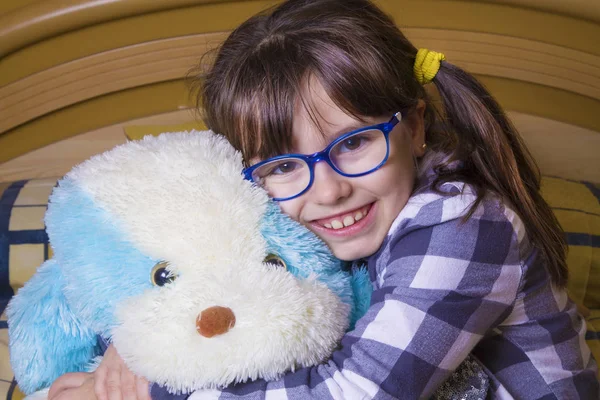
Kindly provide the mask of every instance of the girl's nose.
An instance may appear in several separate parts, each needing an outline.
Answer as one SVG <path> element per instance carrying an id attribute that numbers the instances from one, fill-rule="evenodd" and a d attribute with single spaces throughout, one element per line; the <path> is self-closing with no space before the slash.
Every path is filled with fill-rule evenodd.
<path id="1" fill-rule="evenodd" d="M 324 204 L 334 204 L 347 197 L 352 193 L 352 186 L 350 179 L 339 174 L 325 162 L 320 162 L 314 165 L 314 180 L 311 190 L 313 198 L 317 203 Z"/>
<path id="2" fill-rule="evenodd" d="M 224 334 L 234 327 L 236 319 L 234 313 L 230 308 L 218 306 L 213 306 L 202 311 L 196 320 L 196 328 L 199 334 L 207 338 L 210 338 L 214 336 Z"/>

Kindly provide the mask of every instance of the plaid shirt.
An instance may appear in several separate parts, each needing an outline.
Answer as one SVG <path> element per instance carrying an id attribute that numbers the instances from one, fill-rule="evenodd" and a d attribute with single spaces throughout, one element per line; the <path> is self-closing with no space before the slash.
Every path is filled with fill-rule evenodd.
<path id="1" fill-rule="evenodd" d="M 444 196 L 431 191 L 423 191 L 413 196 L 396 219 L 379 251 L 367 260 L 374 289 L 371 306 L 367 313 L 343 339 L 341 349 L 335 352 L 327 363 L 286 374 L 281 380 L 272 382 L 258 381 L 237 385 L 222 391 L 214 390 L 197 391 L 190 396 L 190 400 L 209 399 L 416 399 L 430 396 L 471 352 L 490 375 L 492 399 L 597 399 L 599 391 L 595 363 L 585 342 L 585 324 L 565 292 L 552 285 L 542 261 L 527 238 L 524 225 L 515 213 L 492 196 L 485 198 L 468 221 L 463 222 L 462 217 L 476 198 L 469 186 L 448 182 L 441 188 L 455 195 Z"/>

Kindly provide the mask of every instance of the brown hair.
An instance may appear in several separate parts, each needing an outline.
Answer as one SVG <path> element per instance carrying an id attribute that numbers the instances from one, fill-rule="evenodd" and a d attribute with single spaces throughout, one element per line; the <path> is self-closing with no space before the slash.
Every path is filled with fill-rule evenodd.
<path id="1" fill-rule="evenodd" d="M 514 128 L 499 105 L 475 78 L 454 65 L 444 62 L 433 81 L 441 97 L 442 108 L 440 114 L 436 111 L 422 85 L 413 77 L 413 66 L 417 50 L 405 37 L 390 18 L 368 0 L 289 0 L 251 18 L 235 29 L 218 50 L 208 72 L 195 74 L 194 81 L 206 124 L 214 131 L 225 135 L 247 160 L 257 157 L 262 159 L 290 151 L 294 107 L 309 76 L 317 78 L 336 105 L 357 119 L 390 115 L 399 110 L 412 111 L 421 98 L 426 102 L 425 129 L 429 150 L 421 163 L 426 164 L 436 172 L 435 188 L 448 181 L 461 181 L 471 184 L 477 191 L 477 200 L 466 217 L 470 217 L 487 192 L 491 191 L 510 203 L 523 221 L 531 240 L 545 258 L 552 280 L 560 287 L 567 282 L 566 245 L 563 232 L 550 208 L 539 193 L 539 170 Z M 458 161 L 460 168 L 452 168 Z"/>

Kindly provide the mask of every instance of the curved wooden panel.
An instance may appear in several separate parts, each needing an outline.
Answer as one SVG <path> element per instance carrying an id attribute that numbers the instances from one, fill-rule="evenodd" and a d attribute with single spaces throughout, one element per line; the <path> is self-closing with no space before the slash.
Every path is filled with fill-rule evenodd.
<path id="1" fill-rule="evenodd" d="M 183 80 L 176 80 L 138 87 L 87 100 L 56 111 L 36 119 L 0 135 L 0 163 L 44 146 L 72 136 L 105 126 L 134 119 L 173 111 L 190 107 L 190 100 Z"/>
<path id="2" fill-rule="evenodd" d="M 577 18 L 600 23 L 600 2 L 593 0 L 542 0 L 544 1 L 536 0 L 478 0 L 478 1 L 503 4 L 506 4 L 521 8 L 530 8 L 536 10 L 570 16 Z"/>
<path id="3" fill-rule="evenodd" d="M 0 163 L 11 159 L 27 152 L 75 135 L 119 122 L 190 107 L 190 102 L 184 82 L 179 80 L 135 88 L 91 99 L 43 116 L 0 135 Z M 600 121 L 597 117 L 600 109 L 600 102 L 588 97 L 541 85 L 497 77 L 475 76 L 493 93 L 505 109 L 555 120 L 600 132 Z"/>
<path id="4" fill-rule="evenodd" d="M 99 96 L 118 91 L 148 84 L 182 78 L 206 51 L 216 46 L 226 37 L 227 33 L 215 33 L 160 40 L 101 53 L 57 66 L 25 78 L 0 88 L 0 108 L 6 111 L 0 116 L 0 132 L 4 132 L 30 120 L 64 107 Z M 462 67 L 475 74 L 505 78 L 538 84 L 579 94 L 600 101 L 600 56 L 529 40 L 475 32 L 461 32 L 437 29 L 409 28 L 404 31 L 416 45 L 435 49 L 446 53 L 448 61 Z M 581 126 L 594 127 L 591 115 L 579 122 Z"/>
<path id="5" fill-rule="evenodd" d="M 51 144 L 42 148 L 32 151 L 8 161 L 0 164 L 0 182 L 10 182 L 19 180 L 62 176 L 74 166 L 94 155 L 110 149 L 115 146 L 126 142 L 125 128 L 128 127 L 177 125 L 194 121 L 194 115 L 189 108 L 171 112 L 130 120 L 88 131 Z"/>
<path id="6" fill-rule="evenodd" d="M 405 30 L 407 35 L 416 45 L 444 52 L 448 61 L 476 74 L 502 77 L 540 84 L 573 92 L 600 100 L 600 56 L 560 46 L 525 39 L 485 33 L 436 29 L 411 28 Z"/>
<path id="7" fill-rule="evenodd" d="M 0 86 L 56 65 L 101 52 L 134 44 L 178 36 L 230 30 L 250 16 L 276 3 L 276 0 L 208 1 L 197 0 L 192 7 L 168 9 L 109 20 L 58 35 L 46 37 L 0 59 Z M 507 5 L 483 3 L 476 1 L 442 0 L 378 0 L 384 9 L 392 15 L 402 28 L 424 28 L 487 33 L 510 37 L 516 37 L 565 47 L 600 56 L 600 47 L 596 38 L 600 37 L 600 25 L 585 20 L 528 9 L 521 9 Z M 43 0 L 50 1 L 55 4 L 60 0 Z M 134 0 L 121 0 L 117 2 L 129 2 Z M 157 1 L 162 4 L 169 0 Z M 146 4 L 155 2 L 142 1 Z"/>
<path id="8" fill-rule="evenodd" d="M 457 0 L 378 0 L 384 9 L 394 17 L 395 21 L 403 30 L 407 28 L 427 28 L 486 33 L 521 38 L 544 43 L 552 44 L 600 56 L 600 47 L 596 38 L 600 37 L 600 25 L 592 22 L 553 13 L 521 8 L 500 4 L 483 3 L 479 1 Z"/>
<path id="9" fill-rule="evenodd" d="M 600 135 L 600 120 L 598 116 L 600 112 L 600 101 L 574 93 L 533 83 L 498 77 L 479 75 L 475 75 L 494 96 L 505 110 L 510 110 L 563 122 L 595 131 Z"/>
<path id="10" fill-rule="evenodd" d="M 273 0 L 259 0 L 255 1 L 238 1 L 204 2 L 190 7 L 176 8 L 143 14 L 133 15 L 127 18 L 119 18 L 92 25 L 88 25 L 80 29 L 44 39 L 0 58 L 0 87 L 41 71 L 66 63 L 116 49 L 157 40 L 207 33 L 229 31 L 255 13 L 273 4 Z"/>
<path id="11" fill-rule="evenodd" d="M 211 0 L 155 0 L 149 1 L 139 0 L 43 0 L 14 10 L 4 15 L 0 15 L 0 57 L 40 40 L 83 27 L 108 21 L 146 13 L 184 7 L 208 2 Z"/>
<path id="12" fill-rule="evenodd" d="M 20 80 L 0 88 L 0 109 L 5 110 L 0 117 L 0 133 L 40 116 L 76 103 L 117 91 L 165 81 L 181 79 L 207 50 L 224 39 L 227 34 L 208 34 L 155 41 L 102 53 L 57 66 Z"/>
<path id="13" fill-rule="evenodd" d="M 600 134 L 594 131 L 550 119 L 514 112 L 508 112 L 509 116 L 520 133 L 531 152 L 543 174 L 577 180 L 585 180 L 600 183 L 600 158 L 597 153 L 600 148 Z"/>

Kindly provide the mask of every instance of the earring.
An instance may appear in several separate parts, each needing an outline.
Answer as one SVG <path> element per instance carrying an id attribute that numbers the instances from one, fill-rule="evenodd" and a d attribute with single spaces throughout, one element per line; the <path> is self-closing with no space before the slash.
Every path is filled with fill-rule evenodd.
<path id="1" fill-rule="evenodd" d="M 426 142 L 425 144 L 424 142 L 421 147 L 422 147 L 423 150 L 425 150 L 427 146 Z"/>

